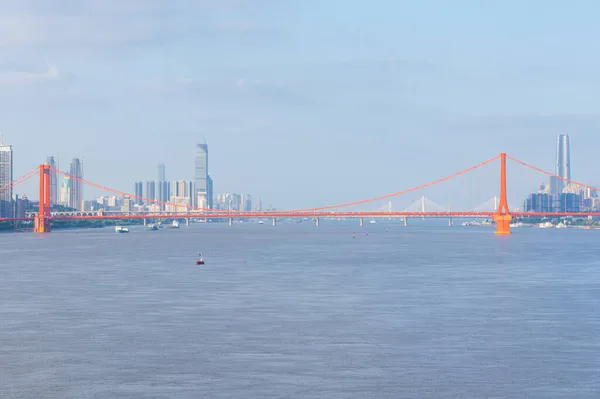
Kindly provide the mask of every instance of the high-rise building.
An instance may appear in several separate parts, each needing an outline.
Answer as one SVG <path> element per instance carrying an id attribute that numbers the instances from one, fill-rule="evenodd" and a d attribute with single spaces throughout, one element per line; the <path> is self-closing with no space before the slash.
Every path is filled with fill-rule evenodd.
<path id="1" fill-rule="evenodd" d="M 13 188 L 11 184 L 13 180 L 13 151 L 11 145 L 3 145 L 0 142 L 0 216 L 5 217 L 12 217 L 12 206 Z"/>
<path id="2" fill-rule="evenodd" d="M 122 209 L 121 207 L 122 212 L 128 212 L 132 211 L 133 207 L 133 202 L 129 195 L 125 195 L 123 198 L 123 202 Z"/>
<path id="3" fill-rule="evenodd" d="M 165 164 L 158 164 L 158 175 L 157 188 L 158 192 L 156 194 L 156 199 L 159 203 L 161 210 L 165 210 L 165 205 L 164 203 L 169 201 L 170 187 L 170 182 L 166 182 L 166 169 Z"/>
<path id="4" fill-rule="evenodd" d="M 73 177 L 69 180 L 70 184 L 70 189 L 69 202 L 68 206 L 72 208 L 77 210 L 81 210 L 82 206 L 83 194 L 83 183 L 79 179 L 83 179 L 83 168 L 82 163 L 79 158 L 74 158 L 71 163 L 69 173 Z"/>
<path id="5" fill-rule="evenodd" d="M 68 176 L 64 176 L 61 183 L 60 192 L 60 202 L 63 206 L 67 207 L 71 207 L 70 201 L 71 199 L 71 178 Z"/>
<path id="6" fill-rule="evenodd" d="M 207 144 L 196 144 L 196 151 L 194 165 L 195 166 L 194 175 L 195 192 L 194 199 L 194 205 L 203 208 L 208 207 L 207 194 L 208 196 L 208 148 Z"/>
<path id="7" fill-rule="evenodd" d="M 146 192 L 145 197 L 147 200 L 147 204 L 151 204 L 155 199 L 156 201 L 156 182 L 152 181 L 147 181 L 146 184 Z"/>
<path id="8" fill-rule="evenodd" d="M 213 209 L 213 181 L 210 175 L 208 175 L 207 178 L 207 204 L 209 209 Z"/>
<path id="9" fill-rule="evenodd" d="M 159 164 L 158 167 L 158 181 L 166 181 L 166 169 L 165 164 Z"/>
<path id="10" fill-rule="evenodd" d="M 242 210 L 242 196 L 239 194 L 233 193 L 232 195 L 231 193 L 230 208 L 232 210 L 238 211 Z"/>
<path id="11" fill-rule="evenodd" d="M 208 148 L 207 144 L 196 144 L 194 180 L 195 190 L 194 206 L 201 208 L 213 208 L 213 181 L 208 172 Z"/>
<path id="12" fill-rule="evenodd" d="M 550 198 L 550 194 L 542 192 L 537 193 L 531 193 L 525 201 L 523 209 L 526 212 L 549 212 L 551 203 Z"/>
<path id="13" fill-rule="evenodd" d="M 555 174 L 569 180 L 571 179 L 570 151 L 569 136 L 566 134 L 560 134 L 557 139 L 557 144 L 556 167 Z"/>
<path id="14" fill-rule="evenodd" d="M 252 198 L 250 194 L 247 194 L 243 196 L 243 211 L 250 212 L 252 211 Z"/>
<path id="15" fill-rule="evenodd" d="M 27 203 L 28 201 L 26 197 L 24 199 L 19 197 L 18 195 L 15 195 L 14 200 L 14 211 L 13 213 L 14 217 L 19 218 L 25 218 L 26 214 Z"/>
<path id="16" fill-rule="evenodd" d="M 562 195 L 566 185 L 569 184 L 564 179 L 570 180 L 571 178 L 570 149 L 569 136 L 566 134 L 562 134 L 557 137 L 555 172 L 555 176 L 550 177 L 550 194 L 552 197 L 552 210 L 554 211 L 562 208 L 561 203 L 563 196 Z"/>
<path id="17" fill-rule="evenodd" d="M 166 181 L 159 181 L 158 184 L 157 201 L 158 199 L 161 210 L 165 210 L 165 203 L 169 201 L 170 197 L 170 191 L 171 183 Z"/>
<path id="18" fill-rule="evenodd" d="M 186 211 L 191 206 L 193 206 L 194 186 L 193 182 L 189 181 L 174 181 L 169 184 L 170 191 L 170 195 L 168 200 L 171 204 L 170 206 L 166 206 L 165 209 L 172 212 L 179 212 Z"/>
<path id="19" fill-rule="evenodd" d="M 58 189 L 58 173 L 56 172 L 57 168 L 57 164 L 53 156 L 49 156 L 46 161 L 50 168 L 50 205 L 56 205 L 59 199 L 58 194 L 59 194 Z"/>
<path id="20" fill-rule="evenodd" d="M 171 190 L 170 193 L 170 197 L 187 197 L 191 200 L 193 196 L 194 189 L 193 188 L 193 182 L 189 181 L 173 181 L 170 186 Z"/>
<path id="21" fill-rule="evenodd" d="M 134 193 L 136 198 L 134 199 L 134 203 L 140 205 L 144 202 L 142 201 L 143 195 L 143 183 L 141 182 L 135 182 L 134 185 Z"/>

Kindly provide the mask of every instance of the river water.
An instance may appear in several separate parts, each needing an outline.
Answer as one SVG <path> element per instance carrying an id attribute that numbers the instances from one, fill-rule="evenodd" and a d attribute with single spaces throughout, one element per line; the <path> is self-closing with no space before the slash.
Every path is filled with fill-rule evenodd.
<path id="1" fill-rule="evenodd" d="M 116 234 L 110 229 L 68 230 L 47 234 L 9 233 L 0 235 L 0 398 L 283 398 L 597 398 L 600 391 L 600 318 L 598 310 L 600 295 L 599 231 L 517 228 L 511 237 L 498 237 L 485 227 L 400 226 L 381 223 L 360 228 L 355 224 L 323 223 L 318 228 L 309 223 L 272 225 L 199 225 L 151 232 L 135 226 L 129 234 Z M 195 266 L 197 252 L 202 251 L 207 265 Z"/>

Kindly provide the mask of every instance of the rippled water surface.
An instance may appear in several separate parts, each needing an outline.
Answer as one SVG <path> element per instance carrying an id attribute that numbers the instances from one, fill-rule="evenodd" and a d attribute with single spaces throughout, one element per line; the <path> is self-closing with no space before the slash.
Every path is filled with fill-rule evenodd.
<path id="1" fill-rule="evenodd" d="M 56 231 L 44 236 L 31 233 L 0 234 L 0 397 L 5 398 L 549 398 L 597 398 L 600 393 L 600 260 L 599 253 L 600 231 L 561 229 L 516 229 L 511 237 L 496 237 L 488 228 L 413 226 L 322 223 L 318 228 L 308 223 L 285 225 L 200 225 L 152 232 L 133 227 L 130 234 L 116 234 L 110 229 Z M 201 250 L 208 264 L 196 267 L 195 257 Z"/>

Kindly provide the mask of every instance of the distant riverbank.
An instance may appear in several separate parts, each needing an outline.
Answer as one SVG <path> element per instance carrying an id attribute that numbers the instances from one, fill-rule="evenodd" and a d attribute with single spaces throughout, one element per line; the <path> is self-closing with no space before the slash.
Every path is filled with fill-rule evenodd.
<path id="1" fill-rule="evenodd" d="M 51 228 L 55 230 L 63 229 L 86 228 L 98 228 L 109 227 L 119 225 L 127 226 L 132 225 L 142 225 L 144 220 L 136 219 L 114 220 L 108 220 L 56 220 L 51 222 Z M 33 229 L 33 222 L 19 222 L 16 224 L 13 222 L 8 222 L 0 222 L 0 231 L 20 231 Z"/>

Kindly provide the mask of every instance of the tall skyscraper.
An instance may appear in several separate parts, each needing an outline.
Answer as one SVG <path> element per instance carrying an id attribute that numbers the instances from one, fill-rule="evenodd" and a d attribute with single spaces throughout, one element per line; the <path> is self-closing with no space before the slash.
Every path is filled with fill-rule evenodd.
<path id="1" fill-rule="evenodd" d="M 202 208 L 212 208 L 212 180 L 208 173 L 208 148 L 207 144 L 196 144 L 195 165 L 194 179 L 195 191 L 194 206 Z"/>
<path id="2" fill-rule="evenodd" d="M 230 209 L 232 210 L 239 211 L 243 209 L 242 206 L 242 197 L 240 194 L 232 193 L 230 203 Z"/>
<path id="3" fill-rule="evenodd" d="M 170 197 L 170 191 L 171 183 L 166 181 L 159 181 L 158 184 L 157 198 L 156 198 L 162 210 L 166 209 L 164 203 L 169 201 Z"/>
<path id="4" fill-rule="evenodd" d="M 550 179 L 550 194 L 552 198 L 552 211 L 556 211 L 562 209 L 562 205 L 561 204 L 563 195 L 563 191 L 568 182 L 562 179 L 571 179 L 570 150 L 569 136 L 566 134 L 562 134 L 557 137 L 556 157 L 555 170 L 555 175 L 560 176 L 561 178 L 552 176 Z"/>
<path id="5" fill-rule="evenodd" d="M 0 141 L 0 216 L 5 217 L 12 217 L 12 206 L 13 188 L 10 184 L 13 180 L 13 151 L 11 145 L 3 145 Z"/>
<path id="6" fill-rule="evenodd" d="M 58 202 L 58 175 L 56 171 L 57 167 L 57 164 L 53 156 L 48 156 L 46 163 L 51 167 L 50 174 L 50 201 L 51 205 L 56 205 Z"/>
<path id="7" fill-rule="evenodd" d="M 147 204 L 152 204 L 155 199 L 156 201 L 156 182 L 152 181 L 147 181 L 146 184 L 146 192 L 145 197 L 148 201 L 147 200 Z"/>
<path id="8" fill-rule="evenodd" d="M 159 164 L 158 167 L 158 181 L 160 182 L 162 181 L 166 181 L 166 169 L 165 164 Z"/>
<path id="9" fill-rule="evenodd" d="M 166 182 L 166 169 L 165 164 L 158 164 L 158 175 L 156 199 L 159 203 L 160 209 L 165 211 L 166 207 L 164 203 L 169 201 L 170 197 L 170 182 Z"/>
<path id="10" fill-rule="evenodd" d="M 134 195 L 135 193 L 136 198 L 134 199 L 134 203 L 140 205 L 143 203 L 142 199 L 141 199 L 143 196 L 143 183 L 141 182 L 135 182 Z"/>
<path id="11" fill-rule="evenodd" d="M 560 134 L 557 139 L 557 144 L 556 167 L 555 174 L 562 177 L 571 180 L 570 150 L 569 137 L 567 134 Z"/>
<path id="12" fill-rule="evenodd" d="M 208 175 L 207 178 L 207 207 L 211 209 L 213 209 L 213 181 L 210 175 Z"/>
<path id="13" fill-rule="evenodd" d="M 251 212 L 252 210 L 252 198 L 250 194 L 247 194 L 243 196 L 243 210 L 247 212 Z"/>
<path id="14" fill-rule="evenodd" d="M 82 210 L 83 190 L 83 183 L 79 179 L 83 178 L 83 167 L 82 163 L 79 158 L 74 158 L 70 165 L 69 173 L 73 178 L 69 179 L 70 186 L 69 201 L 69 207 L 78 210 Z"/>

